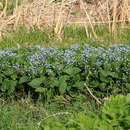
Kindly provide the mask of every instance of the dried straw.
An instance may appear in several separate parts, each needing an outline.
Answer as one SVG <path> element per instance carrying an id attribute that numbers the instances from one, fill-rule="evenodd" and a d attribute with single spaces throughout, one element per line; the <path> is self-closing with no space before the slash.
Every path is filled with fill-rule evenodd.
<path id="1" fill-rule="evenodd" d="M 90 25 L 92 33 L 96 39 L 98 37 L 97 36 L 94 29 L 94 25 L 97 24 L 108 24 L 109 28 L 109 31 L 111 31 L 111 26 L 114 33 L 115 29 L 116 23 L 122 23 L 122 24 L 126 23 L 130 23 L 130 8 L 128 0 L 102 0 L 100 1 L 96 4 L 87 4 L 82 0 L 65 0 L 61 2 L 56 3 L 54 0 L 34 0 L 32 4 L 26 1 L 28 0 L 23 0 L 21 6 L 18 6 L 17 1 L 19 0 L 16 0 L 16 7 L 14 10 L 13 14 L 9 16 L 6 15 L 7 11 L 8 0 L 6 0 L 6 4 L 3 10 L 0 15 L 0 33 L 1 35 L 8 31 L 13 29 L 12 27 L 16 28 L 19 24 L 21 24 L 25 25 L 28 29 L 32 28 L 37 27 L 42 30 L 45 27 L 52 26 L 50 27 L 55 26 L 55 32 L 59 38 L 60 40 L 63 31 L 63 27 L 67 25 L 76 24 L 80 25 L 85 27 L 86 31 L 86 35 L 89 36 L 88 33 L 87 27 Z M 75 15 L 74 13 L 73 15 L 74 10 L 76 7 L 76 3 L 80 3 L 80 7 L 84 10 L 78 10 Z M 122 1 L 123 2 L 118 2 L 118 1 Z"/>

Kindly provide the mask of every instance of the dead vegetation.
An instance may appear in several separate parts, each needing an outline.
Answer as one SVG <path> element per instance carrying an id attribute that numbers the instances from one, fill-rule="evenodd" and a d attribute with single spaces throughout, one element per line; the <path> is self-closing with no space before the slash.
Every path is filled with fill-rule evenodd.
<path id="1" fill-rule="evenodd" d="M 17 29 L 15 28 L 19 25 L 25 25 L 27 29 L 32 28 L 38 27 L 39 29 L 43 29 L 44 27 L 53 26 L 58 38 L 61 39 L 62 29 L 63 31 L 64 26 L 70 25 L 72 24 L 76 24 L 84 26 L 86 30 L 86 35 L 88 32 L 87 27 L 90 26 L 93 34 L 95 38 L 97 38 L 96 34 L 94 30 L 94 25 L 105 24 L 109 26 L 109 31 L 115 32 L 116 28 L 116 24 L 121 22 L 122 26 L 123 26 L 130 23 L 130 2 L 127 1 L 129 0 L 93 0 L 92 3 L 88 3 L 82 0 L 62 0 L 58 2 L 54 0 L 33 0 L 33 2 L 27 2 L 27 0 L 23 0 L 21 5 L 19 7 L 18 4 L 18 0 L 16 0 L 16 4 L 12 15 L 7 16 L 6 13 L 7 12 L 8 0 L 6 0 L 5 7 L 4 5 L 3 11 L 0 12 L 0 35 L 9 32 L 13 29 Z M 2 3 L 0 3 L 1 8 L 2 7 Z"/>

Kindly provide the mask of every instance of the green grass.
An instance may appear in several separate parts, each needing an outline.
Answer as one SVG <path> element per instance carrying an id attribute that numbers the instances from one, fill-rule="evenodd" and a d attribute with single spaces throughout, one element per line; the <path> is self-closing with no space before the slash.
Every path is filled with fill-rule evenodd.
<path id="1" fill-rule="evenodd" d="M 38 121 L 39 121 L 46 116 L 45 114 L 45 110 L 42 103 L 38 102 L 36 104 L 32 102 L 31 102 L 30 98 L 29 101 L 26 97 L 26 99 L 20 99 L 22 100 L 15 102 L 17 101 L 13 101 L 13 100 L 7 103 L 8 102 L 4 102 L 0 101 L 0 116 L 1 120 L 0 121 L 0 129 L 3 130 L 15 130 L 19 128 L 26 127 L 34 128 L 37 125 Z"/>
<path id="2" fill-rule="evenodd" d="M 74 99 L 73 99 L 71 103 L 67 103 L 62 100 L 60 99 L 62 98 L 57 97 L 54 99 L 50 100 L 50 101 L 45 103 L 44 101 L 40 99 L 36 101 L 31 99 L 31 97 L 22 98 L 18 100 L 11 99 L 5 100 L 2 98 L 0 98 L 0 130 L 24 130 L 32 130 L 32 129 L 36 130 L 37 126 L 38 128 L 38 123 L 50 115 L 61 112 L 67 112 L 72 113 L 77 112 L 75 113 L 82 111 L 86 109 L 87 111 L 89 105 L 93 104 L 91 107 L 91 111 L 94 111 L 96 106 L 96 110 L 98 107 L 99 106 L 94 103 L 96 102 L 92 100 L 91 103 L 87 103 L 82 95 L 80 95 L 80 96 Z M 61 116 L 57 116 L 56 119 L 57 121 L 60 120 L 63 122 L 70 117 L 68 116 L 70 115 L 59 115 Z"/>
<path id="3" fill-rule="evenodd" d="M 37 28 L 31 29 L 28 32 L 27 29 L 24 27 L 20 27 L 10 33 L 10 34 L 2 36 L 2 38 L 0 41 L 0 49 L 9 48 L 16 48 L 19 46 L 26 46 L 39 45 L 42 47 L 48 47 L 52 46 L 63 47 L 72 47 L 72 45 L 77 43 L 81 45 L 85 44 L 85 43 L 94 45 L 98 44 L 102 45 L 119 44 L 130 44 L 130 31 L 129 27 L 125 28 L 117 27 L 117 33 L 114 34 L 108 31 L 108 28 L 105 26 L 95 26 L 95 31 L 98 37 L 97 39 L 93 38 L 95 37 L 93 36 L 90 28 L 88 28 L 89 36 L 89 37 L 86 36 L 86 32 L 84 27 L 82 27 L 71 25 L 73 26 L 65 27 L 64 30 L 62 37 L 62 41 L 59 41 L 56 36 L 53 30 L 53 28 L 45 28 L 45 29 L 41 31 L 38 29 Z"/>

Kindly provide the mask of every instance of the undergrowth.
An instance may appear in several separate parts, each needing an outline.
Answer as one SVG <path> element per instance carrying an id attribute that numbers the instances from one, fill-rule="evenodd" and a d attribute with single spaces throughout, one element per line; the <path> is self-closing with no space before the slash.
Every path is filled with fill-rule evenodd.
<path id="1" fill-rule="evenodd" d="M 82 27 L 70 26 L 63 29 L 62 41 L 56 38 L 53 28 L 47 28 L 42 31 L 36 28 L 30 29 L 29 31 L 24 27 L 20 27 L 12 32 L 8 35 L 4 35 L 0 41 L 0 52 L 0 129 L 3 130 L 77 130 L 110 130 L 123 130 L 130 129 L 130 99 L 130 93 L 129 68 L 129 45 L 124 44 L 130 44 L 130 32 L 129 28 L 122 28 L 118 27 L 117 33 L 114 34 L 109 32 L 107 26 L 94 26 L 98 39 L 95 39 L 92 34 L 90 28 L 88 28 L 89 36 L 86 36 L 86 30 Z M 102 103 L 100 106 L 84 86 L 84 82 L 87 84 L 91 91 Z M 58 46 L 56 48 L 51 46 Z M 62 114 L 64 113 L 71 113 L 69 114 Z M 109 101 L 105 101 L 106 98 Z M 123 45 L 116 45 L 121 44 Z M 50 47 L 52 48 L 45 48 Z M 124 95 L 117 95 L 122 94 Z"/>

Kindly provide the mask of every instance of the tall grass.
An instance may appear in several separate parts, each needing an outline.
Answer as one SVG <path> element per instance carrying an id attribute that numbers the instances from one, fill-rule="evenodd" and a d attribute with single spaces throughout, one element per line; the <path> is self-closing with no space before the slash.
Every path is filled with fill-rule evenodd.
<path id="1" fill-rule="evenodd" d="M 28 32 L 26 28 L 21 26 L 14 31 L 13 31 L 8 35 L 4 35 L 0 41 L 0 49 L 9 48 L 16 48 L 21 46 L 25 46 L 27 47 L 35 45 L 39 45 L 42 47 L 48 47 L 52 46 L 63 47 L 72 47 L 72 45 L 77 43 L 81 45 L 87 43 L 91 45 L 98 44 L 106 45 L 115 44 L 129 44 L 130 38 L 130 32 L 129 28 L 122 28 L 119 26 L 115 28 L 119 29 L 117 31 L 117 33 L 113 34 L 111 31 L 110 33 L 107 26 L 94 26 L 94 29 L 96 33 L 98 38 L 96 39 L 91 32 L 91 27 L 88 27 L 88 36 L 86 35 L 86 31 L 84 27 L 78 26 L 72 25 L 74 26 L 69 26 L 64 28 L 64 31 L 62 37 L 62 41 L 59 41 L 56 36 L 53 28 L 46 28 L 43 30 L 42 31 L 37 28 L 33 29 L 30 29 Z"/>

